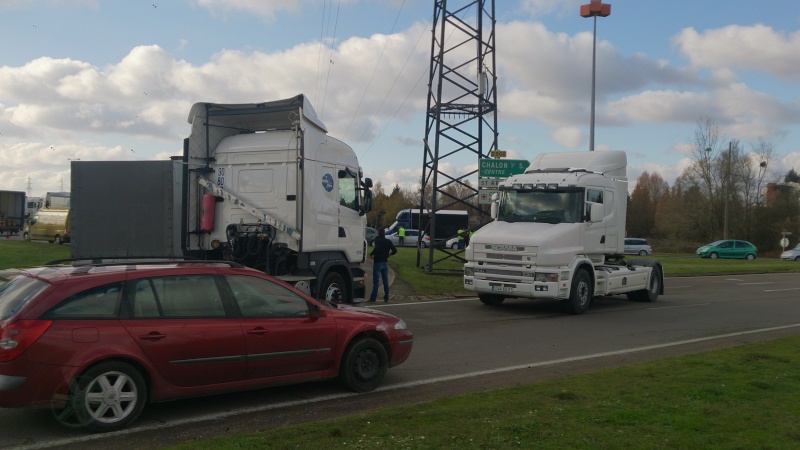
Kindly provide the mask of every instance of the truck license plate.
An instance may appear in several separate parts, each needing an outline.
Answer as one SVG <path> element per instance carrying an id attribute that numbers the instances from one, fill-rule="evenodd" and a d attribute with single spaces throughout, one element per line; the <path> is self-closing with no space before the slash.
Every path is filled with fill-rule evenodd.
<path id="1" fill-rule="evenodd" d="M 511 286 L 491 286 L 492 291 L 499 292 L 513 292 L 513 287 Z"/>

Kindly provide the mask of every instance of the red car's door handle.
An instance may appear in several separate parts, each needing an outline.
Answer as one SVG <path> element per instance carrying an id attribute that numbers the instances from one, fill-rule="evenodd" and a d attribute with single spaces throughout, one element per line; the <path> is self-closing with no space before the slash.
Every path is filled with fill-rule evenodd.
<path id="1" fill-rule="evenodd" d="M 140 336 L 139 338 L 143 340 L 147 340 L 156 341 L 162 339 L 166 337 L 166 335 L 160 333 L 155 331 L 153 331 L 145 335 Z"/>
<path id="2" fill-rule="evenodd" d="M 261 335 L 265 334 L 269 332 L 269 330 L 262 327 L 256 327 L 256 328 L 248 330 L 247 333 L 248 334 Z"/>

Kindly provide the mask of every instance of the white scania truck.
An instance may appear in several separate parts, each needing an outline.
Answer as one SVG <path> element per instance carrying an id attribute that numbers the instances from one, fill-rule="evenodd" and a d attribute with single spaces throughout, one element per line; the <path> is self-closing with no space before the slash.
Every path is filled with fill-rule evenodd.
<path id="1" fill-rule="evenodd" d="M 93 259 L 163 257 L 188 257 L 234 261 L 276 276 L 323 300 L 348 302 L 364 296 L 364 276 L 366 212 L 370 211 L 372 180 L 364 177 L 353 149 L 330 136 L 303 94 L 289 99 L 253 104 L 196 103 L 189 114 L 190 135 L 184 142 L 184 155 L 171 161 L 76 161 L 72 163 L 72 258 Z"/>
<path id="2" fill-rule="evenodd" d="M 492 205 L 492 216 L 495 220 L 478 230 L 472 237 L 466 250 L 467 262 L 464 266 L 464 288 L 476 292 L 485 305 L 499 305 L 508 297 L 559 300 L 568 313 L 580 314 L 586 311 L 594 297 L 622 294 L 635 301 L 655 301 L 663 291 L 663 270 L 659 262 L 651 259 L 631 259 L 626 262 L 623 257 L 627 200 L 626 155 L 623 151 L 545 153 L 537 156 L 523 174 L 513 175 L 500 183 L 497 196 Z"/>

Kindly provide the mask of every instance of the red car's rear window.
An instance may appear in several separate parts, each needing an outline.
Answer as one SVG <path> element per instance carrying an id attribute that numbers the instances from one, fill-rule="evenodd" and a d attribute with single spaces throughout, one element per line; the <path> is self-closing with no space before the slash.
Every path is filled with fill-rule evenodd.
<path id="1" fill-rule="evenodd" d="M 18 271 L 2 271 L 0 274 L 0 321 L 6 320 L 11 317 L 20 310 L 33 298 L 40 292 L 48 286 L 46 282 L 23 275 Z"/>

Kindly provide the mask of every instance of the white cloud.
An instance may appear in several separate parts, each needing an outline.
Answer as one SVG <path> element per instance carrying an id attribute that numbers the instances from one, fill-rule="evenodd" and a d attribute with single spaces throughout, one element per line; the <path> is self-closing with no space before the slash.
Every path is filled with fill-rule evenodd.
<path id="1" fill-rule="evenodd" d="M 620 100 L 608 103 L 609 114 L 622 116 L 626 122 L 640 121 L 657 122 L 694 122 L 702 115 L 713 117 L 718 117 L 720 112 L 713 104 L 713 98 L 706 92 L 668 91 L 652 91 L 648 90 L 630 95 Z"/>
<path id="2" fill-rule="evenodd" d="M 564 127 L 555 129 L 552 133 L 552 136 L 554 140 L 566 148 L 574 149 L 586 142 L 586 138 L 581 129 L 574 127 Z"/>
<path id="3" fill-rule="evenodd" d="M 800 31 L 792 33 L 781 33 L 766 25 L 760 24 L 750 26 L 730 25 L 722 28 L 708 30 L 701 33 L 692 28 L 686 28 L 672 40 L 696 67 L 710 67 L 739 68 L 770 73 L 777 77 L 789 80 L 800 80 Z"/>

